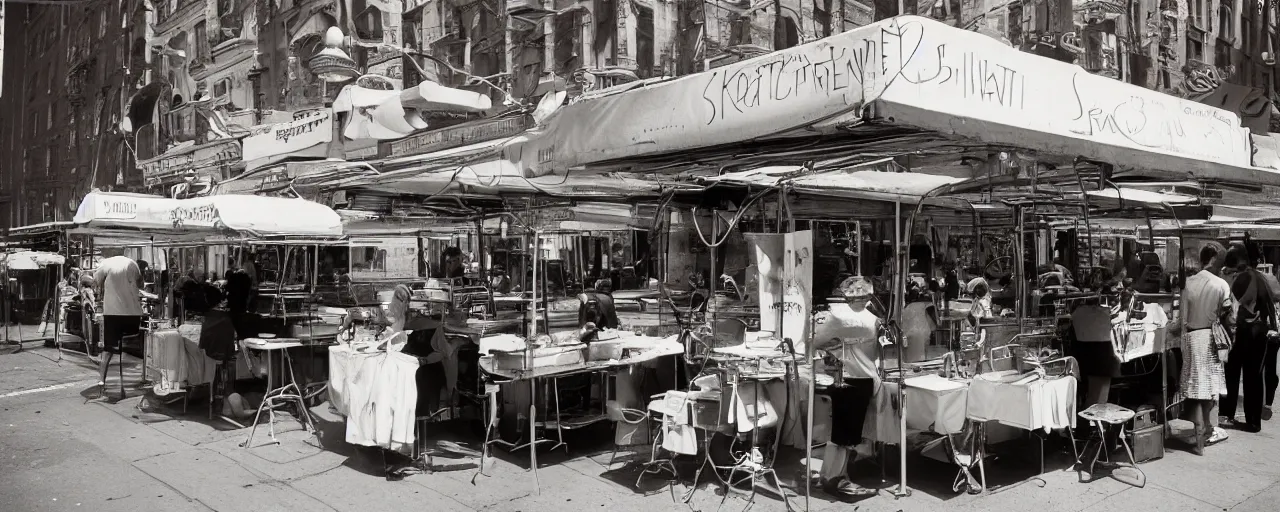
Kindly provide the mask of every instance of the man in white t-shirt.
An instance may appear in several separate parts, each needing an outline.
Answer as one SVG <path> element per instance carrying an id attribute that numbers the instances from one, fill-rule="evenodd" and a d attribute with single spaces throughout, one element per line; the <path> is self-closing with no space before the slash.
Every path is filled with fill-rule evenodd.
<path id="1" fill-rule="evenodd" d="M 104 346 L 100 364 L 100 389 L 104 394 L 108 368 L 112 355 L 121 353 L 124 337 L 139 334 L 143 313 L 140 297 L 140 291 L 144 285 L 142 273 L 134 260 L 123 256 L 115 256 L 102 261 L 94 275 L 95 286 L 101 295 L 103 303 L 103 313 L 102 332 Z"/>

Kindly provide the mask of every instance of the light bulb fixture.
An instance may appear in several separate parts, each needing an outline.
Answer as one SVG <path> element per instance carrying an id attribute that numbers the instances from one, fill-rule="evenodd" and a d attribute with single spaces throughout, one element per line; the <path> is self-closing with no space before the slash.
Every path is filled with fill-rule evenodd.
<path id="1" fill-rule="evenodd" d="M 310 59 L 307 64 L 311 71 L 317 75 L 322 81 L 330 83 L 340 83 L 350 81 L 361 75 L 356 68 L 356 63 L 341 49 L 344 39 L 344 35 L 338 27 L 330 27 L 326 32 L 324 40 L 326 47 Z"/>

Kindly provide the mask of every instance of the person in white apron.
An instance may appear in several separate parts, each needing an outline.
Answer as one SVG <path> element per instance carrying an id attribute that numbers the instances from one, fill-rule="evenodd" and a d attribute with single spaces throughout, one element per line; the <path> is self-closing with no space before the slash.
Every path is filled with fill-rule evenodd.
<path id="1" fill-rule="evenodd" d="M 876 394 L 881 389 L 879 373 L 880 345 L 878 341 L 882 320 L 867 307 L 873 293 L 872 284 L 863 277 L 850 277 L 839 286 L 847 302 L 832 304 L 830 311 L 817 313 L 814 337 L 815 348 L 826 352 L 830 359 L 837 360 L 842 370 L 842 381 L 824 391 L 832 399 L 831 439 L 825 448 L 821 475 L 826 492 L 841 499 L 852 500 L 872 495 L 876 491 L 855 485 L 848 478 L 847 469 L 857 446 L 864 441 L 864 427 Z"/>

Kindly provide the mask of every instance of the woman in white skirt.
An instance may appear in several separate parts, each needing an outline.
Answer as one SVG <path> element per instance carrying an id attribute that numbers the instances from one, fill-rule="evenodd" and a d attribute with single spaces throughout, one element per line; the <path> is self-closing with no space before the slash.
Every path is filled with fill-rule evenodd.
<path id="1" fill-rule="evenodd" d="M 1187 278 L 1182 293 L 1185 333 L 1182 345 L 1182 368 L 1180 382 L 1180 392 L 1189 405 L 1191 421 L 1196 424 L 1195 454 L 1202 455 L 1205 444 L 1212 441 L 1209 436 L 1214 434 L 1216 421 L 1214 408 L 1215 402 L 1226 389 L 1223 364 L 1218 355 L 1213 336 L 1213 325 L 1218 322 L 1230 322 L 1231 296 L 1229 285 L 1225 281 L 1208 270 L 1217 256 L 1218 251 L 1213 246 L 1206 246 L 1200 251 L 1199 265 L 1189 265 L 1190 269 L 1199 270 Z"/>

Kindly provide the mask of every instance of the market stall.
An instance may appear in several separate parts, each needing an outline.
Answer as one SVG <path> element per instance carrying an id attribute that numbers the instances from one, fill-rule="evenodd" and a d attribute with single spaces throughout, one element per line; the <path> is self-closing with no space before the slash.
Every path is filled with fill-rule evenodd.
<path id="1" fill-rule="evenodd" d="M 821 412 L 815 388 L 846 394 L 841 371 L 824 379 L 814 361 L 819 306 L 843 311 L 849 299 L 828 300 L 843 275 L 866 278 L 859 295 L 883 327 L 864 341 L 886 340 L 872 377 L 884 383 L 868 408 L 878 426 L 865 437 L 900 447 L 898 495 L 907 493 L 905 453 L 907 431 L 933 431 L 966 477 L 959 487 L 982 491 L 982 454 L 998 422 L 1025 431 L 1074 427 L 1080 381 L 1029 308 L 1040 273 L 1025 260 L 1031 248 L 1054 244 L 1039 237 L 1040 206 L 1073 207 L 1088 231 L 1091 200 L 1121 212 L 1133 204 L 1162 208 L 1179 200 L 1111 190 L 1117 180 L 1135 176 L 1198 177 L 1274 185 L 1275 173 L 1251 167 L 1249 137 L 1229 113 L 1088 75 L 1078 68 L 1017 52 L 983 36 L 911 16 L 879 22 L 821 41 L 678 79 L 593 92 L 562 108 L 536 132 L 499 144 L 505 154 L 419 171 L 407 168 L 347 183 L 384 193 L 410 191 L 431 197 L 481 192 L 501 195 L 504 187 L 555 199 L 561 190 L 550 186 L 624 171 L 651 179 L 660 193 L 650 237 L 662 237 L 657 296 L 669 299 L 666 285 L 707 272 L 708 316 L 689 323 L 681 338 L 697 381 L 708 368 L 719 373 L 658 411 L 680 441 L 671 447 L 686 455 L 730 420 L 680 421 L 699 399 L 719 396 L 724 410 L 744 409 L 731 430 L 746 435 L 772 429 L 804 450 L 814 442 L 795 432 L 834 432 L 835 413 Z M 531 307 L 531 325 L 501 353 L 531 376 L 541 367 L 586 368 L 591 351 L 572 337 L 539 336 L 550 317 L 538 309 L 546 296 L 542 227 L 526 228 L 534 238 L 518 243 L 533 286 L 516 300 Z M 1014 78 L 998 91 L 973 91 L 960 76 L 970 68 L 958 59 L 977 54 L 1006 60 Z M 767 477 L 778 447 L 754 446 L 728 464 L 711 460 L 720 476 Z M 781 76 L 829 76 L 805 87 L 747 97 L 733 91 L 752 90 L 762 68 Z M 528 402 L 503 399 L 504 408 L 545 418 L 556 379 L 530 379 Z M 1022 101 L 1029 90 L 1058 91 L 1079 101 L 1042 106 Z M 667 194 L 666 184 L 707 177 L 691 195 Z M 519 446 L 535 446 L 552 425 L 534 423 Z M 924 301 L 908 297 L 911 281 L 928 290 L 931 280 L 942 288 Z M 1122 120 L 1136 116 L 1179 129 L 1136 129 Z M 758 422 L 764 395 L 771 398 L 775 423 Z M 932 306 L 944 335 L 917 321 Z M 818 294 L 817 259 L 837 269 L 820 281 L 827 290 Z M 720 323 L 720 313 L 741 318 L 732 331 Z M 618 406 L 626 410 L 654 410 L 641 400 Z M 911 48 L 906 56 L 875 50 L 880 47 Z M 967 448 L 949 438 L 953 434 L 970 438 Z M 1051 349 L 1032 353 L 1009 345 Z M 520 220 L 521 207 L 504 215 Z M 1013 199 L 997 191 L 1019 189 Z M 947 261 L 965 263 L 943 272 Z M 630 423 L 621 412 L 614 424 Z"/>
<path id="2" fill-rule="evenodd" d="M 190 277 L 183 286 L 200 291 L 197 295 L 205 298 L 213 286 L 204 279 L 208 270 L 225 268 L 229 247 L 268 242 L 282 243 L 333 240 L 343 237 L 341 220 L 329 207 L 305 200 L 266 197 L 225 195 L 191 199 L 175 199 L 133 194 L 93 192 L 86 196 L 76 214 L 73 234 L 132 239 L 141 238 L 168 253 L 162 259 L 176 268 L 167 268 L 176 284 L 184 274 Z M 210 384 L 210 416 L 213 416 L 213 398 L 227 396 L 235 375 L 250 376 L 273 372 L 269 360 L 261 373 L 252 361 L 258 360 L 247 351 L 237 358 L 236 329 L 230 330 L 227 313 L 211 303 L 198 309 L 171 317 L 161 314 L 146 326 L 144 358 L 154 393 L 165 396 L 183 392 L 189 387 Z M 260 333 L 284 339 L 293 334 L 286 314 L 284 320 L 275 326 L 253 326 L 251 333 L 238 333 L 240 338 L 258 338 Z M 210 321 L 219 326 L 216 332 L 205 327 Z M 289 274 L 287 264 L 279 273 Z M 310 310 L 305 316 L 309 320 L 314 316 Z M 85 316 L 92 316 L 90 305 Z M 263 300 L 270 306 L 276 301 Z"/>
<path id="3" fill-rule="evenodd" d="M 4 295 L 0 305 L 4 308 L 5 342 L 10 342 L 9 324 L 16 323 L 18 328 L 18 340 L 22 339 L 22 324 L 39 323 L 41 332 L 49 326 L 53 326 L 52 340 L 58 340 L 59 295 L 62 288 L 65 259 L 61 254 L 30 251 L 0 253 L 0 278 L 4 280 L 0 285 Z"/>

